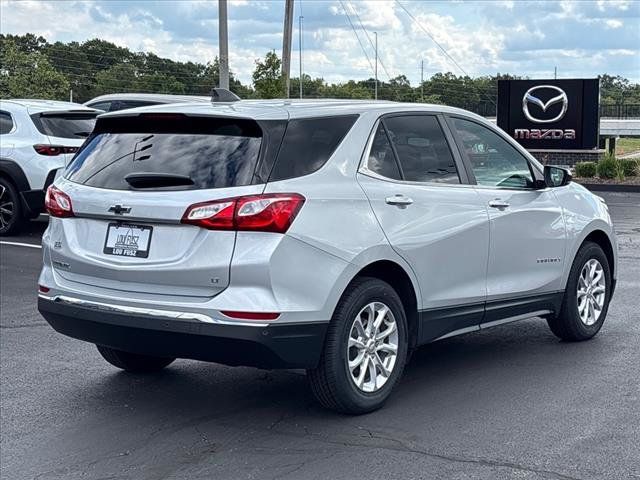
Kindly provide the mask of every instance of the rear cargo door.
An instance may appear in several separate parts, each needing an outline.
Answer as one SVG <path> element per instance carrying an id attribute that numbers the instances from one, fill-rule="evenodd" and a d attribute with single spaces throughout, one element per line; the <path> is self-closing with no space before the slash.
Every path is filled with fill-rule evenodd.
<path id="1" fill-rule="evenodd" d="M 56 110 L 58 111 L 41 112 L 30 115 L 34 124 L 39 132 L 47 136 L 51 145 L 58 148 L 59 156 L 62 165 L 67 165 L 71 160 L 79 148 L 91 133 L 94 127 L 96 121 L 96 117 L 99 112 L 83 111 L 72 111 Z"/>
<path id="2" fill-rule="evenodd" d="M 254 120 L 214 118 L 190 118 L 169 115 L 130 119 L 117 118 L 98 127 L 57 184 L 71 199 L 75 217 L 63 219 L 57 232 L 63 243 L 52 251 L 52 263 L 58 274 L 68 280 L 106 288 L 142 293 L 205 297 L 213 296 L 228 286 L 230 264 L 237 234 L 231 230 L 212 230 L 180 223 L 188 207 L 192 204 L 263 192 L 264 184 L 255 181 L 254 174 L 261 155 L 264 151 L 262 128 Z"/>

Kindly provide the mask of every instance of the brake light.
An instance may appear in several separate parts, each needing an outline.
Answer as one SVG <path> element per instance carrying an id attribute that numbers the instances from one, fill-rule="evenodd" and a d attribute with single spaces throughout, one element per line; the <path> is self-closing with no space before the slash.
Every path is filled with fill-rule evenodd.
<path id="1" fill-rule="evenodd" d="M 221 311 L 221 313 L 228 317 L 232 318 L 248 320 L 274 320 L 278 318 L 280 314 L 279 313 L 265 312 L 251 312 L 229 311 Z"/>
<path id="2" fill-rule="evenodd" d="M 246 196 L 194 204 L 187 208 L 182 219 L 182 223 L 195 225 L 207 229 L 218 230 L 259 231 L 268 232 L 285 233 L 288 229 L 298 213 L 306 198 L 299 194 L 293 193 L 291 194 L 269 194 Z"/>
<path id="3" fill-rule="evenodd" d="M 79 147 L 62 146 L 56 145 L 41 144 L 37 144 L 33 146 L 36 152 L 41 155 L 48 156 L 56 156 L 62 154 L 75 154 L 79 149 Z"/>
<path id="4" fill-rule="evenodd" d="M 50 288 L 40 284 L 38 286 L 38 292 L 41 293 L 48 293 L 50 290 Z"/>
<path id="5" fill-rule="evenodd" d="M 53 185 L 50 185 L 46 192 L 45 201 L 45 207 L 47 211 L 51 216 L 60 218 L 73 217 L 74 214 L 70 197 L 64 192 Z"/>

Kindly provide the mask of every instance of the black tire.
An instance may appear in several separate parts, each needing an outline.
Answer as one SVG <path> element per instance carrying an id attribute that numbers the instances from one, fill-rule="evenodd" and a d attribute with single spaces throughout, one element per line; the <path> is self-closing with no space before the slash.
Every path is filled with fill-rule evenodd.
<path id="1" fill-rule="evenodd" d="M 169 358 L 150 356 L 121 351 L 104 346 L 96 345 L 98 350 L 104 359 L 111 364 L 130 373 L 149 373 L 159 371 L 173 362 L 176 358 Z"/>
<path id="2" fill-rule="evenodd" d="M 353 281 L 343 295 L 335 311 L 327 331 L 324 348 L 318 367 L 307 372 L 312 392 L 320 404 L 326 408 L 342 413 L 353 414 L 361 414 L 373 411 L 382 407 L 402 375 L 406 362 L 408 346 L 407 331 L 407 319 L 401 299 L 393 288 L 385 282 L 375 278 L 362 277 Z M 354 321 L 363 307 L 372 302 L 382 302 L 389 308 L 395 318 L 398 335 L 398 346 L 395 364 L 384 385 L 374 392 L 365 392 L 357 387 L 349 372 L 347 344 Z"/>
<path id="3" fill-rule="evenodd" d="M 600 246 L 593 242 L 585 242 L 577 253 L 570 271 L 560 313 L 547 319 L 548 324 L 552 332 L 561 339 L 567 341 L 583 341 L 593 338 L 599 331 L 605 321 L 611 296 L 612 281 L 608 259 Z M 595 259 L 601 264 L 605 282 L 605 294 L 604 303 L 600 315 L 595 323 L 587 326 L 581 319 L 578 308 L 577 292 L 579 279 L 582 269 L 591 259 Z"/>
<path id="4" fill-rule="evenodd" d="M 4 177 L 0 177 L 0 236 L 13 235 L 19 233 L 25 221 L 23 210 L 19 194 L 13 183 Z M 13 213 L 8 213 L 10 211 Z"/>

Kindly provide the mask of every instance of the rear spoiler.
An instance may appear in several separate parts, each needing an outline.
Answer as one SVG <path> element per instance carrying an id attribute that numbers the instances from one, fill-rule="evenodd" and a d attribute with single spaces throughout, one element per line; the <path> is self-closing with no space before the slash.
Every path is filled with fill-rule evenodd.
<path id="1" fill-rule="evenodd" d="M 72 114 L 84 114 L 89 115 L 93 114 L 96 115 L 100 113 L 100 110 L 92 109 L 78 109 L 74 110 L 58 110 L 38 112 L 31 115 L 34 116 L 44 117 L 49 116 L 62 116 Z"/>

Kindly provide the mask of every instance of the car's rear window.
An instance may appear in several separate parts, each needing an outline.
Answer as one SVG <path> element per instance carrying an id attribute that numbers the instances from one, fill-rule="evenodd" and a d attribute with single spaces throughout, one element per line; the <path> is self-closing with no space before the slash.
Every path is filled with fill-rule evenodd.
<path id="1" fill-rule="evenodd" d="M 272 181 L 288 179 L 298 177 L 312 173 L 320 169 L 328 160 L 356 121 L 357 115 L 338 116 L 298 119 L 289 121 L 279 153 L 269 180 Z"/>
<path id="2" fill-rule="evenodd" d="M 120 190 L 138 189 L 139 185 L 131 184 L 132 175 L 148 174 L 151 179 L 173 177 L 190 179 L 184 185 L 170 186 L 151 182 L 145 185 L 145 189 L 206 189 L 239 186 L 251 184 L 261 148 L 262 132 L 256 122 L 250 120 L 177 118 L 176 120 L 159 118 L 144 121 L 114 117 L 100 121 L 94 133 L 68 167 L 66 176 L 69 180 L 89 186 Z"/>
<path id="3" fill-rule="evenodd" d="M 31 117 L 36 127 L 42 134 L 54 137 L 78 139 L 88 137 L 92 131 L 96 121 L 96 113 L 81 114 L 77 113 L 57 113 L 55 114 L 47 113 L 45 114 L 34 114 Z"/>

